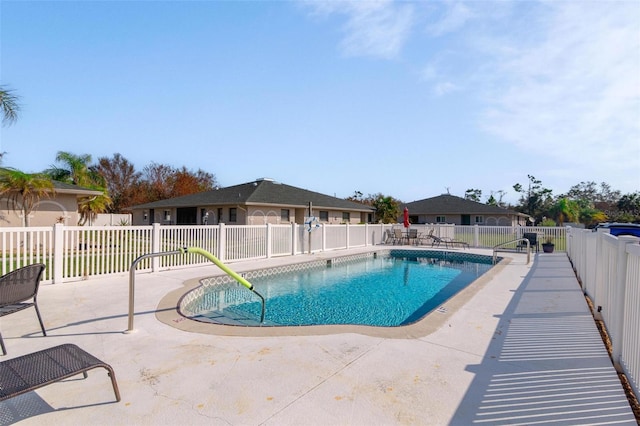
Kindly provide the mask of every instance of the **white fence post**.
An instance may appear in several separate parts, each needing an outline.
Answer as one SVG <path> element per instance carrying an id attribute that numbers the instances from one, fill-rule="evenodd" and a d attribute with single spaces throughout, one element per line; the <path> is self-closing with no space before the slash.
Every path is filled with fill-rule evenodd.
<path id="1" fill-rule="evenodd" d="M 474 236 L 473 243 L 474 247 L 479 247 L 479 234 L 480 230 L 479 229 L 479 225 L 475 224 L 474 227 Z"/>
<path id="2" fill-rule="evenodd" d="M 64 225 L 60 223 L 56 223 L 54 226 L 53 239 L 54 239 L 53 274 L 53 283 L 59 283 L 63 282 L 64 274 Z"/>
<path id="3" fill-rule="evenodd" d="M 267 223 L 266 226 L 266 233 L 265 237 L 266 241 L 266 256 L 268 259 L 272 257 L 272 228 L 271 223 Z"/>
<path id="4" fill-rule="evenodd" d="M 366 248 L 369 244 L 369 224 L 367 223 L 365 223 L 365 239 L 364 244 Z M 375 232 L 374 230 L 373 238 L 375 241 Z"/>
<path id="5" fill-rule="evenodd" d="M 326 231 L 327 229 L 324 224 L 321 226 L 322 232 L 321 251 L 326 251 L 326 244 L 327 240 L 326 235 Z"/>
<path id="6" fill-rule="evenodd" d="M 161 223 L 152 223 L 152 248 L 151 253 L 159 253 L 161 249 Z M 160 269 L 160 258 L 157 256 L 153 257 L 151 262 L 152 264 L 152 272 L 158 272 Z"/>
<path id="7" fill-rule="evenodd" d="M 640 312 L 637 311 L 640 304 L 640 244 L 626 244 L 627 266 L 625 288 L 624 310 L 625 316 L 624 320 L 622 337 L 624 342 L 621 357 L 619 361 L 632 386 L 636 396 L 640 398 L 640 338 L 638 331 L 640 328 Z"/>
<path id="8" fill-rule="evenodd" d="M 604 303 L 602 302 L 605 292 L 605 272 L 606 274 L 605 265 L 605 261 L 603 258 L 603 235 L 605 230 L 601 229 L 598 229 L 598 235 L 596 241 L 596 249 L 593 257 L 594 269 L 594 286 L 593 301 L 597 312 L 600 312 Z"/>
<path id="9" fill-rule="evenodd" d="M 297 252 L 297 232 L 296 223 L 292 222 L 291 225 L 291 244 L 292 250 L 290 255 L 295 256 Z"/>
<path id="10" fill-rule="evenodd" d="M 628 257 L 626 251 L 626 245 L 637 242 L 638 238 L 630 236 L 619 236 L 617 248 L 617 260 L 616 283 L 608 283 L 613 286 L 612 300 L 610 304 L 613 308 L 612 317 L 612 324 L 609 330 L 612 344 L 612 359 L 616 368 L 619 368 L 623 344 L 623 328 L 625 313 L 625 303 L 626 279 L 627 261 Z"/>
<path id="11" fill-rule="evenodd" d="M 346 249 L 349 249 L 350 247 L 350 227 L 349 223 L 346 223 L 346 237 L 345 239 Z"/>
<path id="12" fill-rule="evenodd" d="M 218 239 L 218 258 L 222 261 L 224 261 L 226 256 L 226 231 L 225 224 L 223 223 L 219 223 L 218 228 L 219 226 Z"/>

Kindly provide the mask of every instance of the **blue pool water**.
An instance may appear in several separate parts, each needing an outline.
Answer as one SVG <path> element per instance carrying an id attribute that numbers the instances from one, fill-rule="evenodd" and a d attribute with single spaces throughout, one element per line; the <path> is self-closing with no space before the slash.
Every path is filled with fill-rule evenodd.
<path id="1" fill-rule="evenodd" d="M 351 324 L 389 327 L 409 324 L 419 320 L 469 284 L 492 267 L 490 259 L 479 262 L 476 255 L 474 260 L 447 259 L 446 253 L 440 252 L 436 254 L 386 255 L 322 267 L 250 279 L 255 289 L 265 297 L 265 320 L 262 326 L 285 326 Z M 183 314 L 200 321 L 240 325 L 259 325 L 261 307 L 260 298 L 234 283 L 230 285 L 208 287 L 202 296 L 183 307 Z"/>

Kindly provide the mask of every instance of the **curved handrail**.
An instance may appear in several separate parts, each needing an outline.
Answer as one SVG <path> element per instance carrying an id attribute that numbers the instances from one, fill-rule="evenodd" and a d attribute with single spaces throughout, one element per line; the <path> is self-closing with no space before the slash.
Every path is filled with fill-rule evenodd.
<path id="1" fill-rule="evenodd" d="M 496 262 L 497 254 L 499 247 L 509 244 L 511 244 L 521 242 L 526 242 L 527 248 L 527 261 L 526 265 L 530 263 L 530 243 L 529 239 L 525 238 L 519 238 L 513 240 L 498 244 L 493 247 L 493 263 L 495 266 Z"/>
<path id="2" fill-rule="evenodd" d="M 264 322 L 265 310 L 265 300 L 263 296 L 255 290 L 253 285 L 244 278 L 231 269 L 211 253 L 207 251 L 197 247 L 184 247 L 182 252 L 199 254 L 207 258 L 211 261 L 228 275 L 244 286 L 250 290 L 255 294 L 261 299 L 262 306 L 261 313 L 261 318 L 260 323 Z"/>
<path id="3" fill-rule="evenodd" d="M 254 289 L 253 285 L 244 278 L 232 270 L 215 256 L 208 251 L 195 247 L 184 247 L 177 250 L 141 255 L 132 262 L 129 272 L 129 299 L 128 328 L 126 332 L 133 331 L 134 306 L 135 284 L 135 269 L 138 263 L 143 260 L 148 258 L 155 257 L 189 253 L 199 254 L 207 258 L 240 284 L 244 286 L 258 296 L 261 300 L 262 307 L 261 312 L 261 318 L 260 323 L 264 322 L 265 310 L 265 300 L 263 296 Z"/>

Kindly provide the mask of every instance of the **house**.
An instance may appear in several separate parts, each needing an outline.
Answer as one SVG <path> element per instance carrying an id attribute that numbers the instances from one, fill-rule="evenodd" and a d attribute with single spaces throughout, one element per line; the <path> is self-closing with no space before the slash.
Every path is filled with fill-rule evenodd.
<path id="1" fill-rule="evenodd" d="M 349 223 L 353 224 L 373 222 L 374 208 L 362 204 L 283 184 L 268 178 L 261 178 L 252 182 L 144 204 L 131 207 L 133 225 L 143 225 L 157 223 L 169 225 L 216 224 L 223 223 L 233 225 L 252 225 L 296 223 L 303 224 L 308 216 L 315 216 L 320 223 L 335 224 Z M 310 203 L 313 214 L 309 214 Z"/>
<path id="2" fill-rule="evenodd" d="M 53 192 L 48 196 L 42 197 L 35 205 L 29 216 L 29 225 L 33 227 L 36 226 L 51 226 L 56 223 L 60 223 L 73 226 L 77 225 L 80 215 L 78 211 L 78 204 L 80 199 L 100 195 L 102 192 L 56 181 L 53 181 Z M 23 215 L 22 210 L 13 208 L 7 197 L 0 198 L 0 227 L 23 227 Z"/>
<path id="3" fill-rule="evenodd" d="M 524 226 L 531 220 L 531 216 L 497 206 L 484 204 L 447 194 L 416 201 L 403 205 L 401 209 L 408 208 L 410 222 L 416 224 L 435 223 L 461 225 Z M 404 221 L 401 216 L 399 222 Z"/>

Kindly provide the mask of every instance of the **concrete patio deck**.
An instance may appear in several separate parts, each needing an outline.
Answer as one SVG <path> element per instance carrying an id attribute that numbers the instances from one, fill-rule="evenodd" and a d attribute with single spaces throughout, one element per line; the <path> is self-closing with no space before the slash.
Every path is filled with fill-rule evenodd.
<path id="1" fill-rule="evenodd" d="M 392 335 L 342 327 L 334 332 L 300 327 L 288 336 L 270 336 L 258 329 L 248 336 L 221 335 L 214 329 L 190 328 L 166 302 L 168 293 L 181 293 L 188 280 L 220 274 L 214 265 L 136 276 L 135 331 L 126 335 L 129 275 L 42 286 L 38 300 L 49 337 L 41 337 L 33 309 L 2 318 L 2 330 L 8 352 L 0 361 L 63 343 L 74 343 L 113 366 L 123 400 L 116 404 L 108 376 L 101 370 L 90 371 L 87 380 L 79 376 L 0 403 L 0 425 L 14 424 L 175 425 L 338 425 L 605 424 L 633 425 L 637 424 L 565 253 L 539 254 L 526 266 L 524 254 L 507 255 L 513 259 L 470 286 L 418 325 Z M 230 264 L 239 272 L 291 261 L 283 258 Z M 345 255 L 338 251 L 309 257 Z M 491 254 L 488 250 L 471 250 L 476 253 Z"/>

